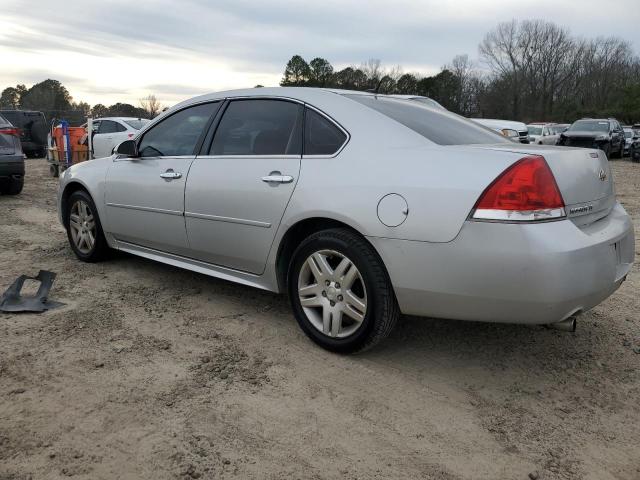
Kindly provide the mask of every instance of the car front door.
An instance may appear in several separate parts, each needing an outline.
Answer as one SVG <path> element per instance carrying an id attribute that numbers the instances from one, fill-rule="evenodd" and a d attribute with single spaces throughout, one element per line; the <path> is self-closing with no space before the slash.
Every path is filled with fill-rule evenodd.
<path id="1" fill-rule="evenodd" d="M 107 231 L 120 241 L 185 256 L 189 252 L 184 219 L 184 188 L 189 169 L 195 157 L 195 152 L 202 140 L 209 120 L 217 111 L 221 102 L 210 102 L 189 107 L 172 114 L 145 132 L 138 142 L 138 157 L 117 157 L 108 170 L 105 192 Z"/>
<path id="2" fill-rule="evenodd" d="M 212 144 L 205 154 L 197 157 L 190 170 L 185 193 L 185 219 L 192 257 L 206 262 L 256 274 L 262 273 L 275 235 L 298 178 L 301 156 L 303 106 L 291 100 L 265 99 L 237 99 L 229 101 L 215 129 Z"/>

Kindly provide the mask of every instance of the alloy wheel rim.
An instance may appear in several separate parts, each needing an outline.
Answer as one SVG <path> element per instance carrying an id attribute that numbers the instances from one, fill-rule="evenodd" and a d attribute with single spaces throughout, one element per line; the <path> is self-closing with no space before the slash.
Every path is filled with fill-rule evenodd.
<path id="1" fill-rule="evenodd" d="M 93 250 L 96 238 L 96 225 L 93 213 L 86 201 L 78 200 L 72 205 L 69 220 L 69 225 L 72 239 L 75 246 L 81 253 L 88 254 Z"/>
<path id="2" fill-rule="evenodd" d="M 360 272 L 352 261 L 344 255 L 336 251 L 330 250 L 321 250 L 310 255 L 303 264 L 298 277 L 298 295 L 300 303 L 307 318 L 316 330 L 327 336 L 334 338 L 344 338 L 353 334 L 361 327 L 367 312 L 367 296 L 366 287 Z"/>

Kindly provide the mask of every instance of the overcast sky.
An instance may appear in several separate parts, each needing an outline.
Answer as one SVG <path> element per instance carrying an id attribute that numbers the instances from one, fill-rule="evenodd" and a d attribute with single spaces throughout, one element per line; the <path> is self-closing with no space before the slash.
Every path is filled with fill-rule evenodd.
<path id="1" fill-rule="evenodd" d="M 435 73 L 457 54 L 466 53 L 476 60 L 478 45 L 486 32 L 503 20 L 545 18 L 567 27 L 577 36 L 588 37 L 617 35 L 631 42 L 636 52 L 640 52 L 640 2 L 636 0 L 603 1 L 599 0 L 392 0 L 342 1 L 191 0 L 0 0 L 0 89 L 20 83 L 30 86 L 47 78 L 60 79 L 76 100 L 107 104 L 123 101 L 136 104 L 141 97 L 153 92 L 167 106 L 200 93 L 225 89 L 277 85 L 287 60 L 295 53 L 309 60 L 317 56 L 326 58 L 337 68 L 359 64 L 370 58 L 378 58 L 387 66 L 400 65 L 405 72 Z"/>

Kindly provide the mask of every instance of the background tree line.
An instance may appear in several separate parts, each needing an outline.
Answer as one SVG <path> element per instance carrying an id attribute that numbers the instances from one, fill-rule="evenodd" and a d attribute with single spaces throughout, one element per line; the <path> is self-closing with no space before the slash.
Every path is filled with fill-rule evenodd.
<path id="1" fill-rule="evenodd" d="M 57 80 L 48 79 L 29 88 L 22 84 L 12 87 L 5 88 L 0 95 L 0 109 L 17 109 L 34 110 L 43 112 L 48 120 L 57 119 L 65 119 L 73 125 L 79 125 L 86 122 L 86 118 L 90 115 L 94 117 L 107 117 L 111 116 L 120 117 L 152 118 L 162 111 L 163 107 L 153 94 L 139 100 L 141 105 L 137 107 L 127 103 L 116 103 L 110 106 L 106 106 L 102 104 L 97 104 L 92 107 L 86 102 L 75 102 L 66 88 Z"/>
<path id="2" fill-rule="evenodd" d="M 514 21 L 500 24 L 487 33 L 479 46 L 479 62 L 472 62 L 468 55 L 458 55 L 436 75 L 424 76 L 417 73 L 403 73 L 400 67 L 384 68 L 379 60 L 370 60 L 358 67 L 352 66 L 337 70 L 324 58 L 315 58 L 308 62 L 299 55 L 293 56 L 286 65 L 281 85 L 328 87 L 358 90 L 377 90 L 381 93 L 421 95 L 431 97 L 450 110 L 468 117 L 503 118 L 526 121 L 570 121 L 583 116 L 614 116 L 627 123 L 640 121 L 640 59 L 627 41 L 615 37 L 583 39 L 572 36 L 568 30 L 550 22 L 538 20 Z"/>

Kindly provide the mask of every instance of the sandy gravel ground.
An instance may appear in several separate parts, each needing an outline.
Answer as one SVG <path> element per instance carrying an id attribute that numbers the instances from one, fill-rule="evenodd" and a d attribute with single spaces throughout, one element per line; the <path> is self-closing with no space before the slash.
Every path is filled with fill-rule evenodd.
<path id="1" fill-rule="evenodd" d="M 97 265 L 82 264 L 74 258 L 54 212 L 57 181 L 49 177 L 43 160 L 28 160 L 25 192 L 18 197 L 0 197 L 0 290 L 4 290 L 19 274 L 48 269 L 59 274 L 50 296 L 68 306 L 42 314 L 0 314 L 0 479 L 183 479 L 196 478 L 325 479 L 636 479 L 640 478 L 640 281 L 638 264 L 623 287 L 604 303 L 582 317 L 576 334 L 529 327 L 404 318 L 387 342 L 365 355 L 342 357 L 322 351 L 307 340 L 291 316 L 286 298 L 125 255 Z M 613 162 L 619 197 L 640 227 L 640 165 L 622 161 Z"/>

